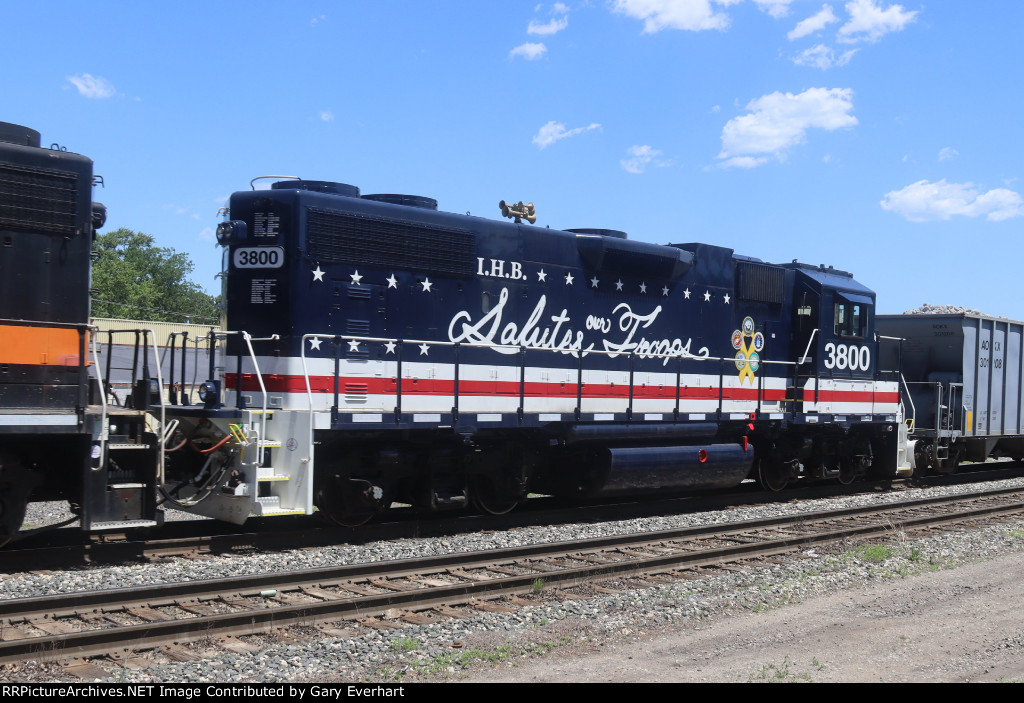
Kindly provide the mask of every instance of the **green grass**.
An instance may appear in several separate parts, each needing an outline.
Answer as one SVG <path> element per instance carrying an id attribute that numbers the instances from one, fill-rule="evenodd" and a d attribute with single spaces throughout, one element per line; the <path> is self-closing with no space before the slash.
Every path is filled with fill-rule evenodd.
<path id="1" fill-rule="evenodd" d="M 855 548 L 847 553 L 852 558 L 872 563 L 881 563 L 893 556 L 896 550 L 893 546 L 880 545 L 867 545 Z"/>
<path id="2" fill-rule="evenodd" d="M 394 650 L 400 653 L 405 653 L 417 650 L 420 646 L 420 642 L 415 638 L 402 636 L 392 640 L 391 645 Z"/>

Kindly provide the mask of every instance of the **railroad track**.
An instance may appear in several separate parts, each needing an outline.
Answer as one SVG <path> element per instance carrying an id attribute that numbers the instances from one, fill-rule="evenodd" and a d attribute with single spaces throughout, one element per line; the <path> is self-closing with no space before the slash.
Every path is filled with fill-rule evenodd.
<path id="1" fill-rule="evenodd" d="M 889 533 L 895 528 L 912 530 L 1024 512 L 1024 490 L 1005 489 L 960 496 L 913 500 L 897 504 L 587 540 L 387 562 L 133 588 L 0 601 L 0 663 L 46 658 L 51 660 L 104 655 L 121 650 L 135 651 L 214 637 L 258 634 L 291 625 L 345 621 L 348 627 L 382 626 L 393 620 L 423 623 L 451 616 L 450 607 L 470 603 L 485 608 L 504 596 L 531 591 L 538 584 L 564 586 L 636 575 L 690 578 L 704 569 L 776 557 L 804 547 Z"/>
<path id="2" fill-rule="evenodd" d="M 389 521 L 369 524 L 356 530 L 331 526 L 310 517 L 276 518 L 273 524 L 253 519 L 243 530 L 214 520 L 168 522 L 160 531 L 147 536 L 105 533 L 91 538 L 71 528 L 47 533 L 12 544 L 0 551 L 0 573 L 15 573 L 31 570 L 64 568 L 74 565 L 135 562 L 175 557 L 234 554 L 299 548 L 313 549 L 325 546 L 470 533 L 569 523 L 630 519 L 723 509 L 768 502 L 852 496 L 850 488 L 827 484 L 794 492 L 766 493 L 748 485 L 746 490 L 584 505 L 568 505 L 545 499 L 530 501 L 519 510 L 500 516 L 454 514 L 423 517 L 410 510 L 396 510 Z M 925 479 L 922 485 L 943 486 L 974 484 L 1022 476 L 1024 468 L 1019 462 L 990 463 L 986 469 Z M 860 484 L 860 492 L 873 493 L 880 489 L 904 488 L 905 482 L 884 485 Z"/>

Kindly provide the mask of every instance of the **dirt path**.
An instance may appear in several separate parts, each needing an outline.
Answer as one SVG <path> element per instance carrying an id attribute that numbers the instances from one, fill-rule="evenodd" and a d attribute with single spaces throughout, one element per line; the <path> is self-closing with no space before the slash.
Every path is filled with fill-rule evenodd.
<path id="1" fill-rule="evenodd" d="M 694 629 L 668 630 L 635 642 L 595 642 L 590 652 L 575 651 L 523 661 L 489 671 L 475 671 L 467 680 L 475 682 L 738 682 L 768 680 L 831 682 L 968 682 L 1024 681 L 1024 556 L 1018 553 L 946 570 L 849 589 L 766 612 L 723 617 Z"/>

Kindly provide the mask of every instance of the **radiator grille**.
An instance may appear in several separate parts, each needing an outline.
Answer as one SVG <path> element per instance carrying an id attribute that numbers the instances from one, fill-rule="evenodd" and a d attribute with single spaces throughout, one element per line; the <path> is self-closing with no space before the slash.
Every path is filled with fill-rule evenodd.
<path id="1" fill-rule="evenodd" d="M 415 222 L 367 216 L 319 208 L 309 208 L 307 219 L 308 234 L 307 247 L 310 256 L 321 261 L 340 262 L 379 268 L 388 268 L 471 277 L 475 272 L 475 238 L 471 231 Z"/>
<path id="2" fill-rule="evenodd" d="M 15 166 L 10 164 L 0 164 L 0 228 L 58 234 L 73 236 L 76 232 L 77 175 L 73 173 Z"/>
<path id="3" fill-rule="evenodd" d="M 784 300 L 784 269 L 774 266 L 744 262 L 740 262 L 737 269 L 737 296 L 744 300 L 774 304 L 782 304 Z"/>

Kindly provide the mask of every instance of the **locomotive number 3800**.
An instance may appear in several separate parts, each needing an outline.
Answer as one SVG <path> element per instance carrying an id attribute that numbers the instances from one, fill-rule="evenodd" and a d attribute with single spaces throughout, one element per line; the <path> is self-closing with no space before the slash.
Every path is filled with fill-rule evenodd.
<path id="1" fill-rule="evenodd" d="M 829 343 L 825 347 L 826 357 L 824 361 L 824 366 L 829 369 L 849 370 L 853 371 L 870 369 L 871 359 L 870 349 L 866 346 Z"/>

